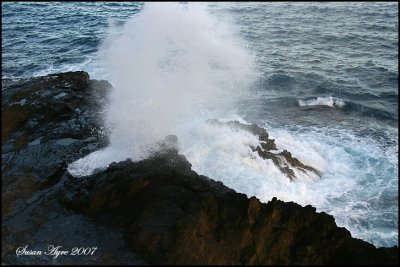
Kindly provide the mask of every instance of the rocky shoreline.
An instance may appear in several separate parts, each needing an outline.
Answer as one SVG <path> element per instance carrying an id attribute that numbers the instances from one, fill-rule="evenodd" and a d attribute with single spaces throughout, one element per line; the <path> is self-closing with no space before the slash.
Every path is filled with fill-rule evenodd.
<path id="1" fill-rule="evenodd" d="M 81 178 L 71 177 L 66 168 L 68 164 L 108 144 L 107 134 L 102 128 L 101 113 L 111 87 L 107 81 L 91 80 L 86 72 L 70 72 L 16 81 L 2 80 L 2 264 L 228 264 L 398 264 L 398 247 L 378 248 L 364 241 L 352 237 L 345 228 L 337 227 L 333 217 L 324 213 L 319 213 L 311 206 L 302 207 L 292 202 L 283 202 L 275 198 L 267 203 L 261 203 L 257 198 L 238 193 L 222 184 L 192 171 L 190 163 L 178 152 L 175 136 L 168 136 L 162 149 L 148 159 L 139 162 L 125 161 L 111 164 L 106 170 Z M 287 151 L 277 152 L 274 142 L 263 128 L 230 122 L 230 127 L 239 127 L 259 136 L 260 144 L 251 149 L 265 160 L 272 160 L 290 180 L 297 179 L 293 170 L 321 175 L 317 170 L 300 162 Z M 73 256 L 63 255 L 55 258 L 50 256 L 16 255 L 16 249 L 27 246 L 32 250 L 44 250 L 50 245 L 57 245 L 67 249 L 74 247 L 97 247 L 97 252 L 90 256 Z M 209 123 L 221 123 L 214 120 Z"/>

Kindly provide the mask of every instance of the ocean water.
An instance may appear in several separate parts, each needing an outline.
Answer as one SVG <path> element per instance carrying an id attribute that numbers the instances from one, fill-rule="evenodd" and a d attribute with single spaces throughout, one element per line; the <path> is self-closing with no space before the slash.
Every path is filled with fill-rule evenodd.
<path id="1" fill-rule="evenodd" d="M 150 155 L 153 144 L 168 134 L 178 135 L 180 153 L 187 157 L 195 171 L 213 178 L 238 191 L 266 202 L 275 196 L 282 200 L 311 205 L 334 216 L 337 224 L 350 230 L 353 236 L 380 246 L 398 246 L 398 3 L 183 3 L 141 3 L 73 2 L 53 3 L 3 2 L 2 7 L 2 79 L 18 79 L 72 70 L 86 70 L 92 78 L 109 80 L 115 86 L 105 110 L 105 125 L 110 133 L 110 146 L 70 164 L 68 169 L 77 179 L 107 165 L 113 161 L 129 158 L 139 160 Z M 276 143 L 279 150 L 288 149 L 297 159 L 322 171 L 322 177 L 302 175 L 293 183 L 271 163 L 258 158 L 247 146 L 257 143 L 256 137 L 243 131 L 207 124 L 205 120 L 213 118 L 225 121 L 235 119 L 245 123 L 255 123 L 266 128 Z"/>

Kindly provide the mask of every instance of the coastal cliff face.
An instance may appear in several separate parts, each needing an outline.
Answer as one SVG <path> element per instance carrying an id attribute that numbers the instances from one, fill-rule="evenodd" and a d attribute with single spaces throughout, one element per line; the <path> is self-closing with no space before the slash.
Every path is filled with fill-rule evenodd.
<path id="1" fill-rule="evenodd" d="M 100 223 L 110 224 L 124 230 L 124 235 L 134 249 L 151 264 L 330 264 L 384 264 L 396 262 L 397 249 L 377 249 L 371 244 L 351 237 L 350 233 L 344 228 L 337 227 L 333 217 L 324 213 L 319 213 L 311 206 L 302 207 L 292 202 L 286 203 L 275 198 L 263 205 L 255 196 L 250 198 L 226 187 L 221 183 L 195 173 L 186 159 L 175 150 L 169 150 L 142 161 L 134 163 L 129 160 L 111 165 L 108 169 L 100 173 L 80 179 L 71 178 L 61 190 L 60 200 L 65 206 L 85 215 Z"/>
<path id="2" fill-rule="evenodd" d="M 398 264 L 398 247 L 388 248 L 376 248 L 367 242 L 353 238 L 345 228 L 337 227 L 333 217 L 324 213 L 319 213 L 311 206 L 303 207 L 292 202 L 283 202 L 275 198 L 267 203 L 261 203 L 257 198 L 238 193 L 218 182 L 194 172 L 185 157 L 179 154 L 174 135 L 166 138 L 164 147 L 148 159 L 139 162 L 125 161 L 111 164 L 107 169 L 89 176 L 78 178 L 73 177 L 65 170 L 68 164 L 94 151 L 107 145 L 106 133 L 101 131 L 101 108 L 111 87 L 108 82 L 90 80 L 88 74 L 83 72 L 73 72 L 13 82 L 3 79 L 2 120 L 2 256 L 4 264 L 147 264 L 394 264 Z M 257 126 L 246 126 L 231 122 L 234 127 L 246 127 L 260 137 L 260 145 L 253 150 L 266 160 L 285 159 L 288 164 L 280 170 L 291 179 L 296 179 L 291 174 L 290 167 L 318 173 L 312 166 L 303 165 L 287 152 L 273 153 L 275 147 L 265 130 Z M 34 250 L 49 244 L 65 246 L 98 246 L 98 253 L 91 257 L 86 256 L 54 258 L 26 256 L 16 257 L 15 251 L 18 247 L 28 245 Z"/>

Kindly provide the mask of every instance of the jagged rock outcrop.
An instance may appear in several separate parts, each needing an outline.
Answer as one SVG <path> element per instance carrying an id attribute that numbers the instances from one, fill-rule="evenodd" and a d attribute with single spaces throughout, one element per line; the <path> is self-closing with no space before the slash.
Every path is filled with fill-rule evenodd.
<path id="1" fill-rule="evenodd" d="M 334 218 L 326 213 L 319 213 L 311 206 L 302 207 L 292 202 L 286 203 L 275 198 L 263 205 L 255 196 L 250 198 L 226 187 L 221 183 L 197 174 L 191 170 L 191 164 L 173 148 L 148 159 L 134 163 L 129 160 L 113 164 L 105 171 L 79 179 L 71 177 L 61 190 L 60 201 L 67 207 L 85 215 L 102 224 L 109 224 L 123 229 L 126 238 L 136 252 L 151 264 L 395 264 L 398 260 L 398 248 L 376 248 L 367 242 L 352 238 L 348 230 L 336 226 Z"/>
<path id="2" fill-rule="evenodd" d="M 255 124 L 248 125 L 235 121 L 221 122 L 215 119 L 210 119 L 208 123 L 219 126 L 225 125 L 230 127 L 234 129 L 239 129 L 247 131 L 254 135 L 258 136 L 259 144 L 256 145 L 256 147 L 251 145 L 250 147 L 253 152 L 257 152 L 258 156 L 266 160 L 272 160 L 275 165 L 284 174 L 291 180 L 297 179 L 294 169 L 301 171 L 303 173 L 308 174 L 308 172 L 313 173 L 318 176 L 322 176 L 321 175 L 320 171 L 310 166 L 304 164 L 297 159 L 292 157 L 291 153 L 286 150 L 279 152 L 271 152 L 274 151 L 278 151 L 275 143 L 275 139 L 270 139 L 268 133 L 266 129 L 262 128 Z"/>

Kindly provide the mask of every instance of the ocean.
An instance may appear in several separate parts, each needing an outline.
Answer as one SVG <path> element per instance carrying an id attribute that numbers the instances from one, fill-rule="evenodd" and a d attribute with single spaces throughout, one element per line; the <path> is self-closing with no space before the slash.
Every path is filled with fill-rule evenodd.
<path id="1" fill-rule="evenodd" d="M 338 225 L 347 228 L 352 235 L 380 247 L 398 245 L 398 2 L 318 3 L 287 2 L 205 3 L 59 2 L 2 2 L 2 80 L 27 78 L 67 71 L 86 70 L 92 79 L 106 79 L 115 87 L 109 96 L 109 103 L 104 109 L 104 126 L 109 134 L 110 145 L 70 164 L 68 169 L 77 179 L 111 163 L 128 158 L 139 160 L 149 156 L 153 144 L 168 134 L 177 134 L 180 153 L 186 156 L 195 171 L 219 181 L 241 193 L 258 198 L 267 203 L 272 197 L 305 205 L 312 204 L 319 211 L 333 215 Z M 257 157 L 248 146 L 257 141 L 250 133 L 208 124 L 206 120 L 215 118 L 223 121 L 236 120 L 246 123 L 255 123 L 267 129 L 280 150 L 287 149 L 299 160 L 321 171 L 322 177 L 313 177 L 305 174 L 292 182 L 273 164 Z"/>

